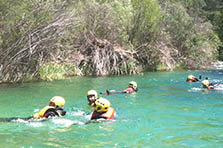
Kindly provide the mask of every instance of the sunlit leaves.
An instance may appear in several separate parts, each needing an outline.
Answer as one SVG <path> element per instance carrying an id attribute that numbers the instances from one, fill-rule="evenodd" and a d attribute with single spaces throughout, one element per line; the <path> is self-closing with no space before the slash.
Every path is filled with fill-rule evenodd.
<path id="1" fill-rule="evenodd" d="M 157 1 L 155 0 L 142 0 L 144 1 L 138 0 L 132 0 L 131 2 L 133 9 L 132 11 L 133 15 L 131 19 L 131 23 L 129 26 L 129 41 L 134 44 L 138 42 L 139 43 L 151 42 L 152 41 L 154 37 L 154 33 L 158 32 L 160 20 L 162 15 Z"/>

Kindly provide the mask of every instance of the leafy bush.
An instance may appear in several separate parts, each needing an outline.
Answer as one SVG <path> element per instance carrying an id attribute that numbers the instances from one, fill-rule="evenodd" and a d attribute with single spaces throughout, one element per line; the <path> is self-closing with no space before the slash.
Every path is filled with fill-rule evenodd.
<path id="1" fill-rule="evenodd" d="M 40 78 L 40 79 L 49 81 L 56 80 L 65 79 L 69 76 L 73 76 L 77 75 L 76 68 L 77 67 L 75 67 L 71 64 L 55 63 L 49 63 L 42 65 L 40 68 L 39 74 Z"/>
<path id="2" fill-rule="evenodd" d="M 213 26 L 206 20 L 202 10 L 208 0 L 121 0 L 58 0 L 54 1 L 24 0 L 19 1 L 11 0 L 0 0 L 0 82 L 17 82 L 29 78 L 40 77 L 45 80 L 63 79 L 71 75 L 92 75 L 97 76 L 127 74 L 132 74 L 139 73 L 146 70 L 152 70 L 163 69 L 172 70 L 177 67 L 184 68 L 204 68 L 218 56 L 216 49 L 220 46 L 219 37 L 222 33 L 222 13 L 216 14 L 213 20 L 218 28 L 215 28 L 218 34 L 213 32 Z M 222 54 L 222 48 L 219 48 L 219 53 Z"/>
<path id="3" fill-rule="evenodd" d="M 128 28 L 129 40 L 135 47 L 140 46 L 141 46 L 141 44 L 149 43 L 156 39 L 156 34 L 159 30 L 159 25 L 161 18 L 162 15 L 160 10 L 158 2 L 153 0 L 142 0 L 144 1 L 138 0 L 133 0 L 131 1 L 132 9 L 132 14 L 131 21 L 129 24 Z"/>

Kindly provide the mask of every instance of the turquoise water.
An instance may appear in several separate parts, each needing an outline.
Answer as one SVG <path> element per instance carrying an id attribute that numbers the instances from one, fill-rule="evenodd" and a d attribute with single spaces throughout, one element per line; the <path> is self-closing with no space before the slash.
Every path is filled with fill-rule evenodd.
<path id="1" fill-rule="evenodd" d="M 0 147 L 3 148 L 223 148 L 223 120 L 222 116 L 223 110 L 223 89 L 215 90 L 203 90 L 200 83 L 194 83 L 190 84 L 185 82 L 187 75 L 192 74 L 198 77 L 200 74 L 204 77 L 208 76 L 214 83 L 223 83 L 223 71 L 215 71 L 158 72 L 150 73 L 145 73 L 144 75 L 126 76 L 101 77 L 97 78 L 85 77 L 78 77 L 63 81 L 48 82 L 28 83 L 22 84 L 0 85 L 0 102 L 1 100 L 0 115 L 1 118 L 19 117 L 26 117 L 30 116 L 48 104 L 50 98 L 56 95 L 65 96 L 66 102 L 64 107 L 68 114 L 62 118 L 57 118 L 42 122 L 27 122 L 20 120 L 13 122 L 0 122 Z M 128 82 L 133 80 L 136 81 L 139 87 L 139 93 L 128 95 L 117 94 L 104 97 L 110 100 L 112 106 L 116 111 L 115 121 L 92 123 L 86 125 L 82 124 L 89 120 L 91 109 L 87 104 L 86 94 L 89 89 L 94 89 L 100 92 L 105 92 L 106 89 L 120 91 L 124 89 L 128 86 Z"/>

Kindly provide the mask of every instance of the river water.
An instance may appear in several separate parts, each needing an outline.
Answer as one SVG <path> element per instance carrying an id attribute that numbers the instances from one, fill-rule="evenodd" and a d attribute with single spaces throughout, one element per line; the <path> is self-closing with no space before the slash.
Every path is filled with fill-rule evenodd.
<path id="1" fill-rule="evenodd" d="M 202 75 L 203 78 L 208 77 L 213 83 L 223 83 L 223 71 L 219 70 L 211 71 L 191 71 L 169 72 L 150 72 L 143 75 L 125 76 L 100 77 L 96 78 L 92 77 L 78 77 L 67 80 L 50 82 L 42 82 L 4 85 L 0 85 L 0 118 L 21 117 L 28 117 L 32 115 L 48 104 L 50 98 L 56 95 L 65 97 L 66 101 L 64 108 L 67 112 L 66 116 L 45 121 L 28 122 L 21 120 L 17 120 L 13 122 L 0 122 L 0 148 L 223 148 L 223 89 L 213 90 L 208 90 L 202 89 L 200 82 L 196 83 L 188 83 L 185 81 L 188 75 L 192 74 L 196 76 Z M 139 90 L 137 94 L 120 94 L 105 96 L 101 96 L 110 100 L 112 106 L 116 111 L 115 121 L 102 121 L 97 123 L 83 124 L 90 119 L 91 108 L 87 104 L 86 94 L 89 89 L 94 89 L 100 92 L 105 92 L 106 89 L 120 91 L 124 89 L 128 86 L 128 82 L 133 80 L 137 82 Z"/>

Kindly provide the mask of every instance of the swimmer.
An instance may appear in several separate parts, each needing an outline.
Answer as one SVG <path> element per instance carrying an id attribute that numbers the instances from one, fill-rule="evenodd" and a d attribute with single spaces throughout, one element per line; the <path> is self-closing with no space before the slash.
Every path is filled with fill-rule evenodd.
<path id="1" fill-rule="evenodd" d="M 34 114 L 33 119 L 49 118 L 50 117 L 59 116 L 57 117 L 65 116 L 66 112 L 62 107 L 63 107 L 65 103 L 65 99 L 63 97 L 59 96 L 55 96 L 52 98 L 51 99 L 48 106 L 46 106 L 42 109 L 41 109 L 39 113 Z"/>
<path id="2" fill-rule="evenodd" d="M 200 74 L 199 79 L 192 75 L 190 75 L 188 76 L 186 81 L 189 82 L 197 82 L 201 80 L 201 76 Z"/>
<path id="3" fill-rule="evenodd" d="M 32 116 L 24 118 L 17 117 L 5 118 L 0 118 L 0 122 L 11 122 L 19 120 L 28 121 L 35 121 L 35 119 L 43 119 L 52 117 L 57 116 L 59 116 L 60 117 L 65 115 L 66 113 L 66 111 L 61 108 L 63 107 L 65 103 L 65 99 L 62 97 L 58 96 L 54 96 L 50 101 L 49 105 L 45 107 L 41 110 L 40 111 L 40 112 L 35 114 Z"/>
<path id="4" fill-rule="evenodd" d="M 131 81 L 130 83 L 129 81 L 129 87 L 122 92 L 124 93 L 130 93 L 137 92 L 138 91 L 137 84 L 135 81 Z"/>
<path id="5" fill-rule="evenodd" d="M 96 119 L 101 119 L 99 118 L 106 119 L 113 119 L 115 111 L 111 106 L 110 108 L 110 103 L 107 99 L 103 98 L 100 98 L 96 100 L 95 103 L 96 105 L 91 117 L 91 120 Z"/>
<path id="6" fill-rule="evenodd" d="M 89 90 L 87 94 L 87 98 L 89 103 L 88 104 L 93 107 L 97 106 L 96 105 L 95 102 L 98 98 L 97 92 L 94 90 Z"/>
<path id="7" fill-rule="evenodd" d="M 106 95 L 119 94 L 133 93 L 138 91 L 137 84 L 135 81 L 131 81 L 130 83 L 129 81 L 129 87 L 126 89 L 120 92 L 116 92 L 115 90 L 109 90 L 111 91 L 107 90 L 106 89 L 106 93 L 104 93 L 100 92 L 100 94 Z"/>
<path id="8" fill-rule="evenodd" d="M 208 77 L 206 77 L 205 80 L 202 81 L 202 84 L 203 88 L 212 89 L 214 89 L 214 85 L 208 80 Z"/>

